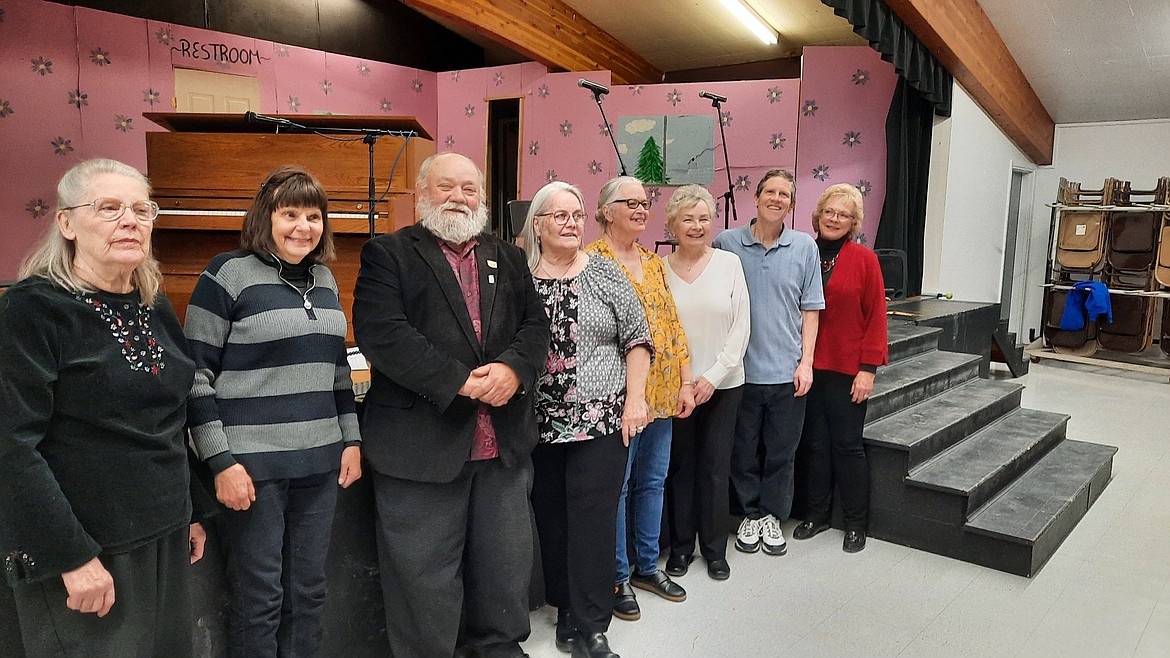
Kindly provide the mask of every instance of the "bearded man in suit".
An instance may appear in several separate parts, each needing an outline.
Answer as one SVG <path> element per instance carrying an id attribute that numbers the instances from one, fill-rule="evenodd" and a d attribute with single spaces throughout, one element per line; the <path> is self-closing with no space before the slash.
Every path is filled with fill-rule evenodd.
<path id="1" fill-rule="evenodd" d="M 532 480 L 530 454 L 538 439 L 531 395 L 549 349 L 549 325 L 521 250 L 484 232 L 488 218 L 482 173 L 469 158 L 445 151 L 423 162 L 416 185 L 418 224 L 370 240 L 363 248 L 353 310 L 355 337 L 372 370 L 363 419 L 366 456 L 372 466 L 378 518 L 378 546 L 389 643 L 394 656 L 449 658 L 461 644 L 478 656 L 511 658 L 524 655 L 519 643 L 529 635 L 528 586 L 534 557 L 528 497 Z"/>

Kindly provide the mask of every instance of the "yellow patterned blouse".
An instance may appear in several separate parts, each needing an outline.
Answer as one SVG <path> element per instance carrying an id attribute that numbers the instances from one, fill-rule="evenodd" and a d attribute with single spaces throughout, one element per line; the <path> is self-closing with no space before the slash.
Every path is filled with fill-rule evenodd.
<path id="1" fill-rule="evenodd" d="M 636 243 L 641 256 L 643 272 L 642 282 L 635 281 L 628 270 L 621 263 L 616 254 L 602 237 L 589 244 L 586 251 L 612 260 L 630 280 L 646 314 L 654 347 L 654 356 L 647 383 L 647 402 L 651 419 L 668 418 L 675 415 L 682 378 L 682 367 L 690 362 L 689 350 L 683 327 L 678 317 L 674 301 L 667 284 L 664 261 L 655 254 Z"/>

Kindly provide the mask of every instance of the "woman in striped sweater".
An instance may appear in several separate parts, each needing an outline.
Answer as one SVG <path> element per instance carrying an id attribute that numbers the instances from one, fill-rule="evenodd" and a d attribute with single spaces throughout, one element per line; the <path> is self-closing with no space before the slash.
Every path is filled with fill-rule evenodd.
<path id="1" fill-rule="evenodd" d="M 189 423 L 197 453 L 215 475 L 216 498 L 229 509 L 219 516 L 218 526 L 224 539 L 232 601 L 228 643 L 232 656 L 317 655 L 326 587 L 325 569 L 338 486 L 347 487 L 360 477 L 360 440 L 345 346 L 347 327 L 334 276 L 323 263 L 335 257 L 327 216 L 328 202 L 321 184 L 301 167 L 285 166 L 267 176 L 245 218 L 241 234 L 242 249 L 214 256 L 196 284 L 186 315 L 185 330 L 197 368 L 188 406 Z"/>

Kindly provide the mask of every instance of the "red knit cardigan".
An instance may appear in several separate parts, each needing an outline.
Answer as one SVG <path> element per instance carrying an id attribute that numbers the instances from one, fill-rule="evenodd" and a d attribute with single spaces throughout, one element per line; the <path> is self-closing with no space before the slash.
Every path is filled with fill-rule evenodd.
<path id="1" fill-rule="evenodd" d="M 826 308 L 820 312 L 818 333 L 814 355 L 814 368 L 855 375 L 862 364 L 885 365 L 888 361 L 886 308 L 883 279 L 878 259 L 873 250 L 851 241 L 846 241 L 842 246 L 832 273 L 824 291 Z"/>

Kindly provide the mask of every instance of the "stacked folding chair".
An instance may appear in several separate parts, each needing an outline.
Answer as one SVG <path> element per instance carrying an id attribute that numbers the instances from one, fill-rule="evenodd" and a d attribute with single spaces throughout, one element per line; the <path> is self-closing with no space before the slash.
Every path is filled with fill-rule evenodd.
<path id="1" fill-rule="evenodd" d="M 1158 180 L 1159 196 L 1155 204 L 1160 212 L 1160 223 L 1158 243 L 1154 266 L 1154 284 L 1153 289 L 1170 290 L 1170 177 L 1163 177 Z M 1162 299 L 1162 308 L 1159 345 L 1164 354 L 1170 355 L 1170 300 Z"/>
<path id="2" fill-rule="evenodd" d="M 1134 190 L 1130 182 L 1108 178 L 1099 189 L 1083 189 L 1079 183 L 1060 178 L 1054 257 L 1049 279 L 1053 286 L 1046 291 L 1044 311 L 1044 336 L 1046 342 L 1055 352 L 1088 356 L 1100 348 L 1118 352 L 1141 353 L 1148 349 L 1156 336 L 1163 352 L 1170 356 L 1170 304 L 1154 293 L 1170 289 L 1170 177 L 1162 177 L 1152 190 Z M 1109 290 L 1113 321 L 1108 323 L 1084 316 L 1084 328 L 1066 331 L 1060 328 L 1070 287 L 1081 281 L 1101 281 Z"/>
<path id="3" fill-rule="evenodd" d="M 1059 214 L 1056 232 L 1055 277 L 1053 283 L 1069 287 L 1078 281 L 1091 280 L 1103 270 L 1107 233 L 1107 211 L 1102 208 L 1112 205 L 1116 187 L 1120 187 L 1120 180 L 1106 179 L 1101 189 L 1083 189 L 1080 184 L 1061 178 L 1058 193 Z M 1044 335 L 1047 343 L 1055 352 L 1087 356 L 1096 352 L 1098 327 L 1095 319 L 1086 318 L 1085 328 L 1078 330 L 1061 330 L 1060 325 L 1069 291 L 1050 287 L 1046 294 Z"/>
<path id="4" fill-rule="evenodd" d="M 1108 236 L 1105 253 L 1104 282 L 1113 291 L 1150 291 L 1155 289 L 1154 270 L 1158 247 L 1158 235 L 1162 214 L 1153 209 L 1164 193 L 1160 186 L 1148 191 L 1132 190 L 1128 181 L 1115 185 L 1112 202 L 1121 209 L 1108 213 Z M 1147 349 L 1152 341 L 1158 298 L 1125 294 L 1111 294 L 1113 322 L 1101 327 L 1097 339 L 1102 348 L 1116 351 L 1138 353 Z"/>

